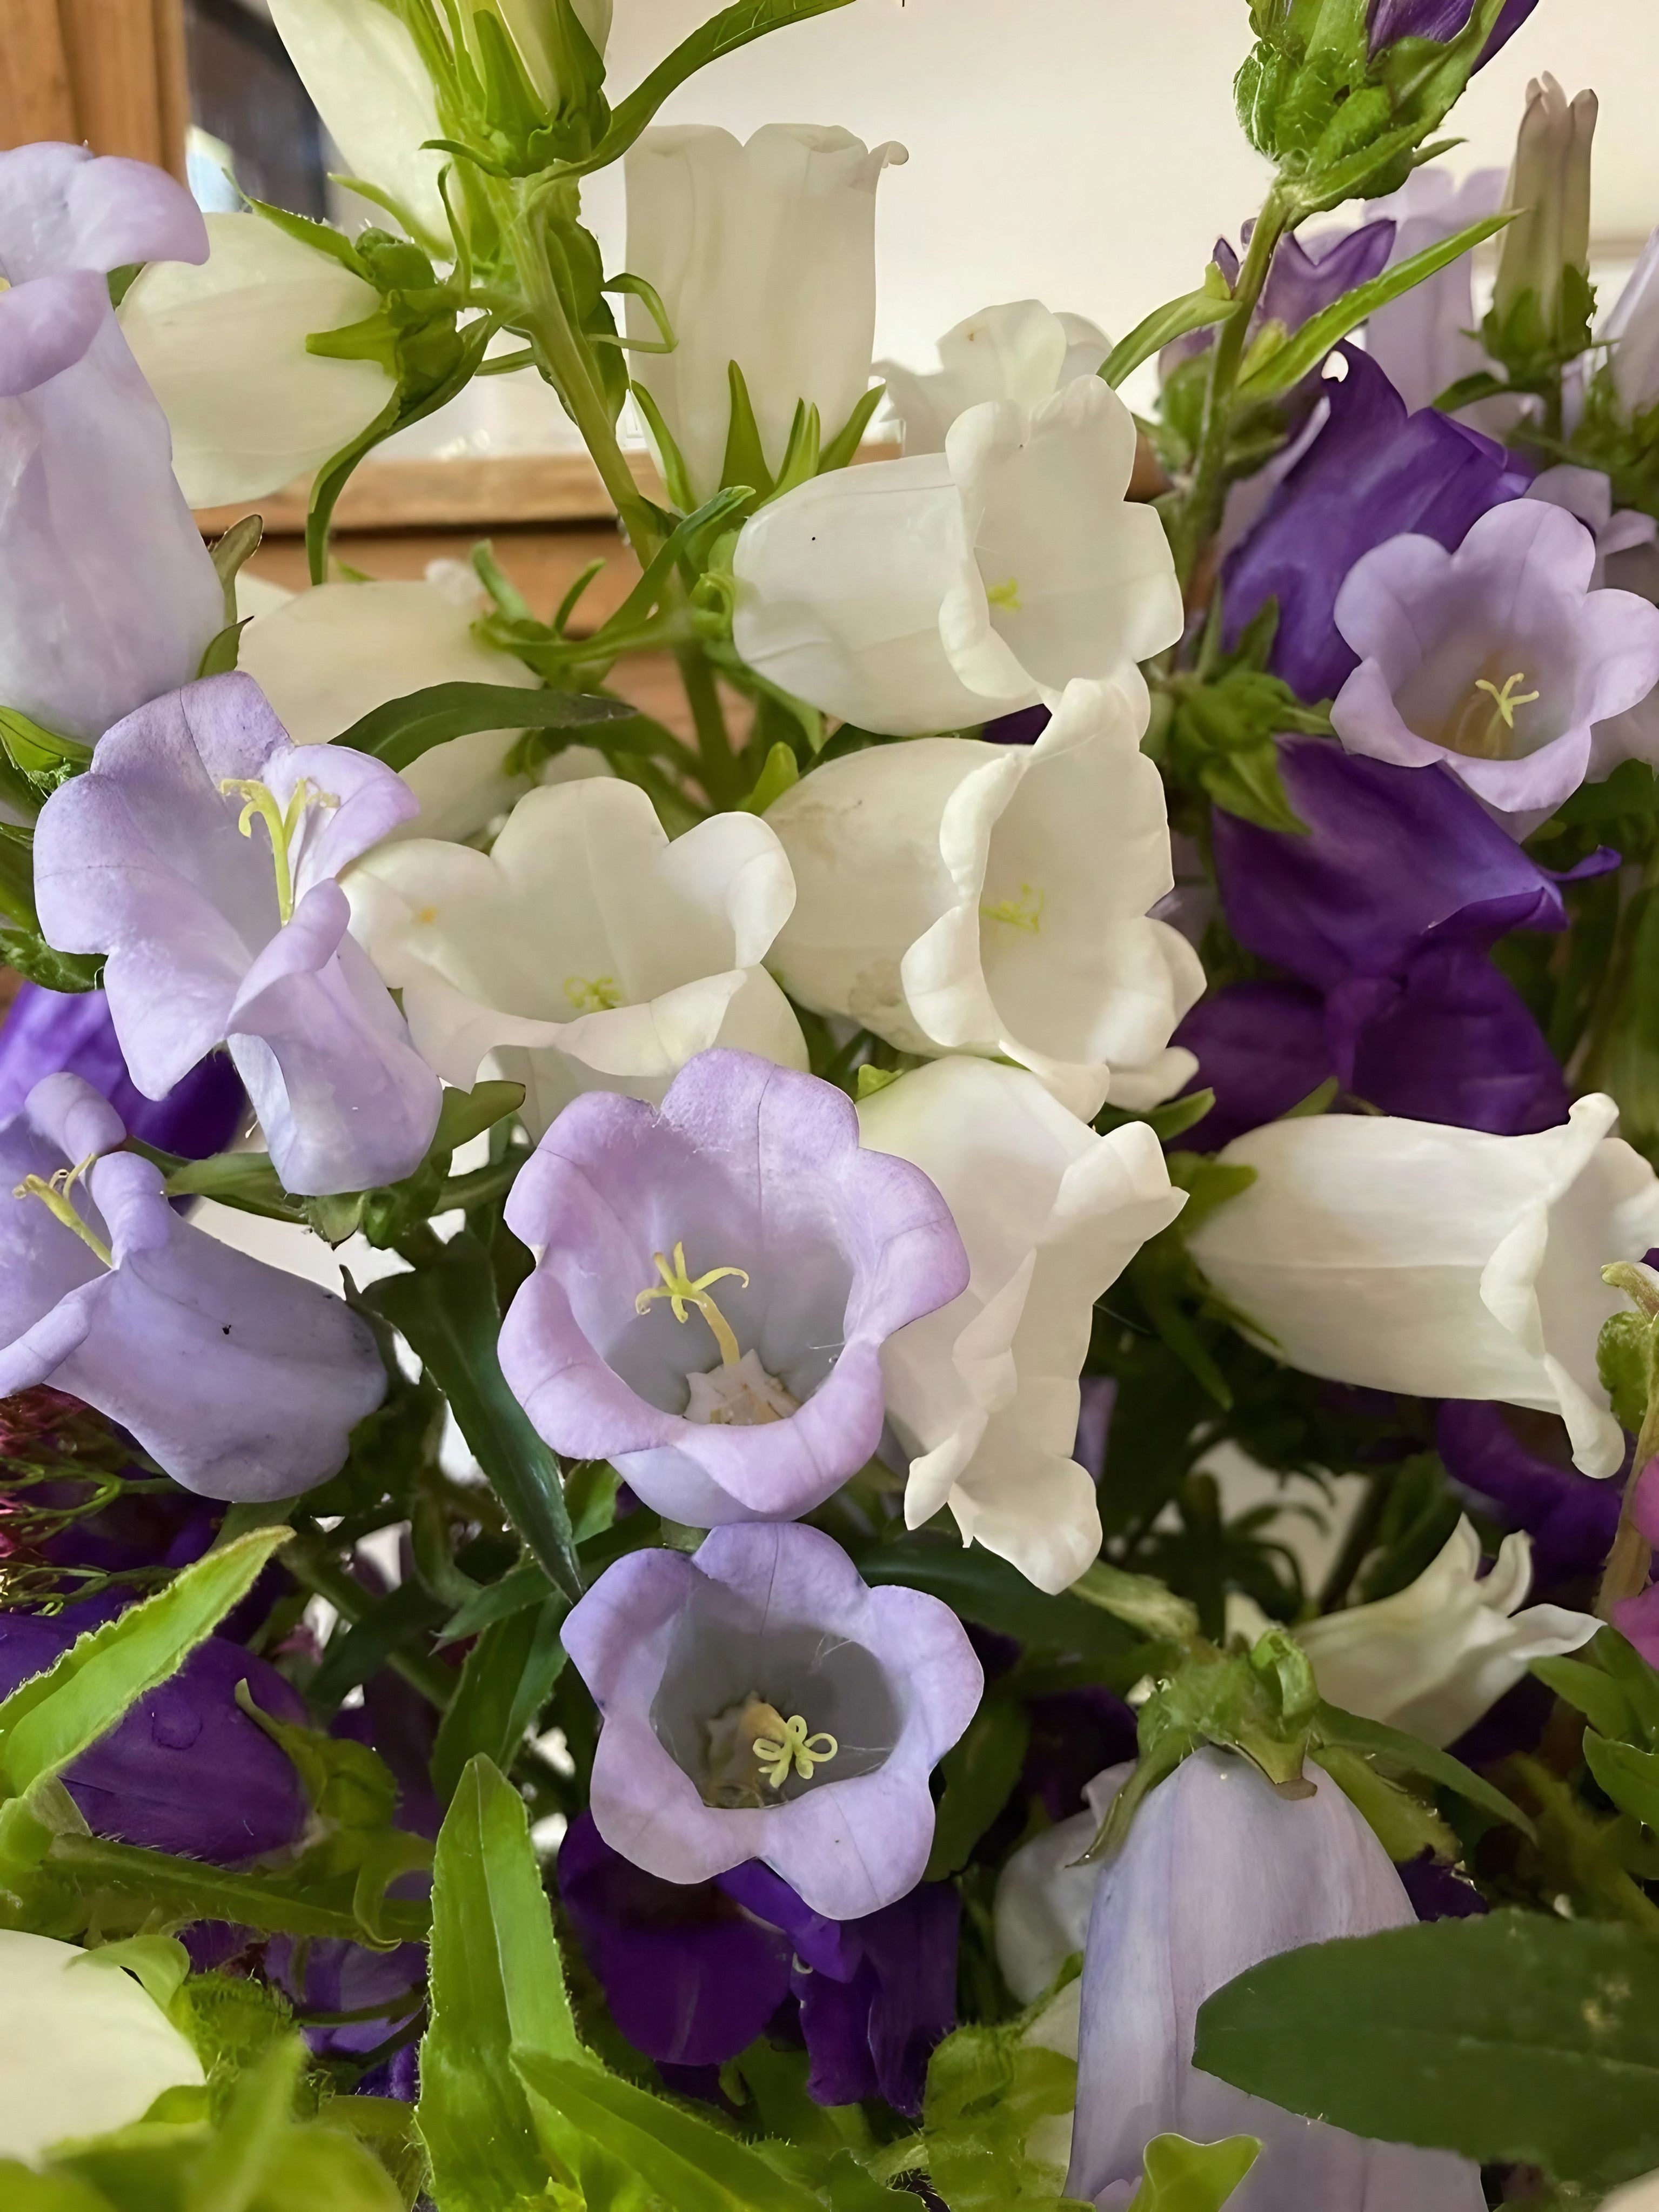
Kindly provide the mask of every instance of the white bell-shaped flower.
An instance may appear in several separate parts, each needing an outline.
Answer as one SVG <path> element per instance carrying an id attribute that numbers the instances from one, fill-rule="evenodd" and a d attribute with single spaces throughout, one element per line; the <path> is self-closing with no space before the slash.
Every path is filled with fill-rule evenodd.
<path id="1" fill-rule="evenodd" d="M 413 37 L 398 13 L 379 0 L 269 0 L 269 15 L 331 137 L 341 150 L 351 175 L 388 191 L 431 239 L 441 242 L 451 234 L 438 179 L 452 156 L 426 143 L 443 135 L 432 84 Z"/>
<path id="2" fill-rule="evenodd" d="M 94 2136 L 137 2123 L 163 2091 L 203 2084 L 204 2070 L 194 2049 L 139 1983 L 118 1966 L 67 1942 L 10 1929 L 0 1930 L 0 2158 L 33 2163 L 60 2140 Z"/>
<path id="3" fill-rule="evenodd" d="M 304 591 L 255 616 L 240 635 L 238 665 L 258 682 L 288 732 L 298 744 L 322 744 L 336 738 L 364 715 L 397 698 L 441 684 L 466 683 L 535 689 L 540 681 L 523 662 L 483 642 L 473 631 L 483 599 L 441 588 L 428 580 L 329 583 Z M 528 778 L 509 774 L 506 763 L 521 730 L 473 732 L 432 748 L 400 772 L 421 800 L 422 813 L 407 835 L 463 839 L 482 829 L 528 787 Z"/>
<path id="4" fill-rule="evenodd" d="M 1172 886 L 1170 836 L 1161 777 L 1138 745 L 1143 722 L 1115 685 L 1073 684 L 1048 728 L 1031 747 L 946 738 L 864 750 L 817 768 L 767 811 L 793 868 L 799 899 L 768 963 L 797 1000 L 823 1013 L 849 1017 L 908 1053 L 1001 1055 L 1032 1070 L 1074 1115 L 1091 1118 L 1105 1102 L 1139 1109 L 1177 1092 L 1197 1066 L 1193 1055 L 1168 1043 L 1176 1025 L 1204 990 L 1202 970 L 1187 940 L 1147 912 Z"/>
<path id="5" fill-rule="evenodd" d="M 659 1103 L 673 1076 L 697 1053 L 723 1044 L 804 1071 L 808 1057 L 798 1020 L 761 963 L 794 899 L 788 864 L 775 835 L 758 817 L 736 811 L 703 821 L 670 844 L 646 793 L 620 779 L 592 779 L 534 790 L 519 801 L 489 854 L 424 838 L 381 846 L 347 878 L 355 930 L 388 984 L 399 990 L 416 1047 L 447 1081 L 470 1089 L 488 1054 L 507 1079 L 526 1084 L 525 1121 L 538 1137 L 570 1099 L 584 1091 L 608 1089 Z"/>
<path id="6" fill-rule="evenodd" d="M 136 278 L 118 311 L 123 334 L 169 420 L 175 474 L 189 503 L 200 507 L 258 498 L 324 463 L 365 429 L 393 398 L 396 380 L 378 361 L 323 357 L 306 351 L 306 337 L 363 320 L 380 306 L 375 289 L 328 253 L 319 252 L 258 214 L 209 214 L 210 258 L 204 264 L 153 261 Z"/>
<path id="7" fill-rule="evenodd" d="M 1560 1415 L 1581 1471 L 1606 1477 L 1620 1467 L 1626 1440 L 1596 1373 L 1599 1328 L 1625 1302 L 1600 1279 L 1605 1262 L 1637 1260 L 1659 1243 L 1659 1180 L 1638 1153 L 1613 1136 L 1617 1105 L 1599 1093 L 1577 1101 L 1566 1124 L 1530 1135 L 1506 1136 L 1389 1117 L 1334 1115 L 1279 1121 L 1240 1137 L 1219 1155 L 1224 1164 L 1253 1168 L 1256 1181 L 1197 1226 L 1188 1243 L 1202 1270 L 1267 1348 L 1304 1371 L 1339 1382 L 1431 1398 L 1498 1401 Z"/>
<path id="8" fill-rule="evenodd" d="M 1480 1539 L 1464 1518 L 1432 1564 L 1410 1586 L 1385 1599 L 1323 1615 L 1294 1632 L 1313 1664 L 1321 1695 L 1333 1705 L 1406 1731 L 1442 1748 L 1455 1741 L 1521 1680 L 1534 1660 L 1577 1650 L 1601 1626 L 1590 1615 L 1552 1605 L 1523 1608 L 1532 1577 L 1531 1540 L 1522 1532 L 1504 1537 L 1492 1572 L 1482 1579 Z"/>
<path id="9" fill-rule="evenodd" d="M 885 382 L 888 403 L 902 423 L 903 450 L 907 455 L 942 452 L 951 425 L 970 407 L 989 401 L 1009 400 L 1034 410 L 1072 380 L 1096 375 L 1110 350 L 1110 340 L 1088 319 L 1068 313 L 1054 314 L 1038 301 L 1026 300 L 988 307 L 959 324 L 938 341 L 939 370 L 918 373 L 892 361 L 878 362 L 875 371 Z"/>
<path id="10" fill-rule="evenodd" d="M 649 129 L 625 155 L 628 270 L 655 288 L 675 337 L 672 352 L 633 354 L 630 372 L 657 408 L 684 462 L 695 498 L 706 500 L 720 485 L 730 426 L 732 362 L 742 371 L 769 467 L 779 470 L 799 402 L 817 406 L 825 442 L 841 431 L 868 387 L 875 319 L 874 205 L 884 168 L 908 157 L 892 142 L 871 149 L 843 129 L 769 125 L 743 144 L 725 130 L 700 125 Z M 641 300 L 628 299 L 628 334 L 633 341 L 660 342 L 660 331 Z"/>
<path id="11" fill-rule="evenodd" d="M 1182 601 L 1163 524 L 1153 508 L 1125 501 L 1138 446 L 1134 420 L 1122 402 L 1099 378 L 1078 378 L 1032 410 L 1009 400 L 972 406 L 949 428 L 943 453 L 822 474 L 761 508 L 743 528 L 735 554 L 737 650 L 760 676 L 824 712 L 872 732 L 903 736 L 963 729 L 1033 704 L 1056 705 L 1066 684 L 1079 677 L 1115 682 L 1133 697 L 1146 698 L 1139 664 L 1177 641 L 1183 625 Z"/>
<path id="12" fill-rule="evenodd" d="M 918 1070 L 878 1091 L 859 1107 L 862 1142 L 920 1166 L 946 1199 L 973 1270 L 967 1289 L 948 1305 L 897 1332 L 883 1348 L 888 1422 L 909 1457 L 905 1518 L 915 1528 L 949 1504 L 966 1542 L 981 1541 L 1048 1592 L 1064 1590 L 1098 1555 L 1102 1530 L 1092 1476 L 1072 1457 L 1079 1412 L 1079 1377 L 1097 1301 L 1146 1239 L 1172 1222 L 1186 1200 L 1170 1184 L 1160 1144 L 1144 1122 L 1100 1136 L 1056 1103 L 1030 1073 L 985 1060 L 954 1057 Z"/>

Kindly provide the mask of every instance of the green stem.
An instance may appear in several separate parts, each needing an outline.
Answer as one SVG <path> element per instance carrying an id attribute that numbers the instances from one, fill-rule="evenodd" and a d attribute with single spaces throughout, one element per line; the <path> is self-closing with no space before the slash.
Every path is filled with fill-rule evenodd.
<path id="1" fill-rule="evenodd" d="M 373 1601 L 369 1595 L 328 1554 L 321 1538 L 301 1526 L 283 1553 L 283 1564 L 313 1593 L 325 1598 L 345 1620 L 356 1623 L 365 1617 Z M 440 1711 L 444 1710 L 453 1697 L 457 1678 L 453 1669 L 431 1656 L 393 1645 L 389 1655 L 390 1666 Z"/>
<path id="2" fill-rule="evenodd" d="M 742 775 L 729 736 L 714 674 L 702 650 L 694 644 L 677 648 L 676 656 L 696 732 L 699 757 L 698 774 L 708 800 L 716 808 L 733 804 L 744 796 Z"/>
<path id="3" fill-rule="evenodd" d="M 1370 1478 L 1367 1492 L 1353 1517 L 1338 1557 L 1319 1593 L 1318 1604 L 1321 1613 L 1331 1613 L 1342 1604 L 1373 1546 L 1384 1512 L 1392 1480 L 1389 1474 L 1379 1474 Z"/>
<path id="4" fill-rule="evenodd" d="M 1597 1593 L 1594 1609 L 1599 1620 L 1612 1622 L 1616 1605 L 1639 1594 L 1646 1587 L 1653 1559 L 1653 1548 L 1637 1524 L 1635 1509 L 1637 1492 L 1643 1474 L 1659 1449 L 1659 1391 L 1650 1395 L 1636 1444 L 1631 1474 L 1626 1487 L 1619 1525 Z"/>
<path id="5" fill-rule="evenodd" d="M 1237 305 L 1226 321 L 1219 325 L 1212 352 L 1198 450 L 1188 489 L 1182 501 L 1174 532 L 1176 568 L 1184 590 L 1191 585 L 1203 552 L 1219 527 L 1226 495 L 1225 462 L 1233 398 L 1254 311 L 1260 301 L 1278 243 L 1290 224 L 1291 209 L 1284 187 L 1277 183 L 1269 192 L 1255 225 L 1235 294 Z"/>
<path id="6" fill-rule="evenodd" d="M 182 1919 L 215 1919 L 303 1937 L 362 1941 L 362 1929 L 353 1913 L 283 1892 L 269 1875 L 247 1875 L 223 1870 L 197 1862 L 82 1834 L 56 1836 L 45 1863 L 46 1871 L 68 1877 L 78 1890 L 106 1889 L 161 1904 Z M 424 1904 L 386 1899 L 380 1911 L 386 1934 L 404 1941 L 423 1941 L 429 1925 L 429 1910 Z"/>

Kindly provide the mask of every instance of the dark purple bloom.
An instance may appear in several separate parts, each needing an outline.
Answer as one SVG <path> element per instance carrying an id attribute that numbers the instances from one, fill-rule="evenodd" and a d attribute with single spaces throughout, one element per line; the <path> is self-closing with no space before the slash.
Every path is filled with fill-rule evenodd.
<path id="1" fill-rule="evenodd" d="M 64 1781 L 94 1832 L 122 1842 L 228 1865 L 297 1842 L 310 1811 L 297 1772 L 284 1753 L 236 1705 L 235 1688 L 244 1681 L 260 1708 L 279 1721 L 303 1724 L 307 1717 L 301 1699 L 277 1670 L 222 1636 L 214 1636 L 200 1645 L 178 1673 L 140 1699 L 119 1723 L 69 1769 Z M 0 1612 L 0 1696 L 50 1667 L 83 1631 L 108 1617 L 109 1607 L 94 1604 L 52 1617 Z"/>
<path id="2" fill-rule="evenodd" d="M 860 1919 L 838 1923 L 811 1911 L 788 1885 L 757 1861 L 740 1865 L 711 1882 L 671 1884 L 643 1872 L 611 1850 L 586 1813 L 575 1820 L 559 1850 L 559 1894 L 617 2027 L 633 2045 L 667 2070 L 715 2069 L 768 2032 L 787 2033 L 794 2014 L 810 2058 L 809 2094 L 821 2105 L 845 2105 L 878 2095 L 907 2113 L 920 2111 L 928 2055 L 953 2024 L 959 1899 L 950 1885 L 925 1884 L 896 1904 Z"/>
<path id="3" fill-rule="evenodd" d="M 319 2022 L 307 2027 L 307 2042 L 316 2054 L 360 2057 L 383 2045 L 423 2002 L 428 1952 L 422 1943 L 404 1943 L 390 1951 L 376 1951 L 343 1939 L 313 1940 L 305 1944 L 278 1936 L 264 1949 L 263 1970 L 296 2004 L 312 2011 L 332 2013 L 387 2007 L 374 2019 L 339 2023 Z"/>
<path id="4" fill-rule="evenodd" d="M 1105 1769 L 1134 1759 L 1138 1747 L 1135 1711 L 1104 1686 L 1094 1685 L 1030 1700 L 1030 1739 L 1020 1781 L 1020 1791 L 1038 1799 L 1054 1824 L 1073 1816 L 1091 1780 Z"/>
<path id="5" fill-rule="evenodd" d="M 1416 1859 L 1396 1866 L 1396 1870 L 1419 1922 L 1485 1915 L 1490 1909 L 1486 1901 L 1473 1884 L 1427 1853 Z"/>
<path id="6" fill-rule="evenodd" d="M 1334 1073 L 1326 1034 L 1322 994 L 1296 981 L 1247 981 L 1222 988 L 1192 1010 L 1175 1033 L 1174 1042 L 1194 1052 L 1200 1064 L 1192 1087 L 1213 1090 L 1217 1104 L 1182 1140 L 1197 1151 L 1216 1151 L 1248 1131 L 1278 1119 L 1317 1091 Z"/>
<path id="7" fill-rule="evenodd" d="M 1429 408 L 1411 415 L 1380 368 L 1352 345 L 1342 347 L 1346 378 L 1323 383 L 1330 417 L 1270 501 L 1256 526 L 1225 563 L 1223 582 L 1229 646 L 1271 596 L 1279 601 L 1279 620 L 1270 667 L 1310 702 L 1334 696 L 1358 661 L 1335 628 L 1334 606 L 1340 586 L 1357 560 L 1388 539 L 1411 531 L 1454 549 L 1480 514 L 1522 494 L 1526 482 L 1500 446 Z"/>
<path id="8" fill-rule="evenodd" d="M 164 1100 L 152 1101 L 135 1087 L 120 1050 L 103 991 L 63 994 L 25 981 L 0 1029 L 0 1121 L 20 1111 L 34 1084 L 48 1074 L 67 1070 L 82 1078 L 108 1099 L 132 1135 L 161 1150 L 191 1158 L 208 1158 L 232 1144 L 246 1103 L 241 1084 L 228 1057 L 213 1053 L 181 1077 Z"/>
<path id="9" fill-rule="evenodd" d="M 1395 241 L 1395 223 L 1384 217 L 1348 231 L 1318 234 L 1306 244 L 1292 234 L 1283 238 L 1277 247 L 1260 301 L 1251 319 L 1251 337 L 1271 320 L 1292 332 L 1351 290 L 1378 276 L 1388 264 Z M 1206 353 L 1214 342 L 1214 330 L 1206 328 L 1177 340 L 1162 350 L 1159 367 L 1165 378 L 1182 362 Z M 1226 239 L 1217 240 L 1212 258 L 1231 286 L 1236 288 L 1241 270 L 1240 255 Z M 1319 388 L 1316 381 L 1305 381 L 1300 393 L 1304 413 L 1310 411 Z M 1242 227 L 1241 244 L 1248 248 L 1255 227 L 1254 217 Z"/>
<path id="10" fill-rule="evenodd" d="M 1443 1463 L 1455 1482 L 1492 1504 L 1504 1524 L 1531 1535 L 1536 1584 L 1544 1593 L 1598 1572 L 1612 1545 L 1620 1511 L 1620 1485 L 1583 1475 L 1570 1464 L 1565 1431 L 1547 1417 L 1525 1414 L 1496 1403 L 1449 1401 L 1440 1405 L 1435 1439 Z M 1522 1439 L 1522 1427 L 1560 1440 L 1559 1456 Z"/>
<path id="11" fill-rule="evenodd" d="M 1449 42 L 1466 27 L 1473 12 L 1474 0 L 1374 0 L 1369 20 L 1370 50 L 1373 55 L 1396 41 L 1411 36 L 1444 44 Z M 1506 0 L 1478 64 L 1484 68 L 1528 18 L 1538 0 Z"/>

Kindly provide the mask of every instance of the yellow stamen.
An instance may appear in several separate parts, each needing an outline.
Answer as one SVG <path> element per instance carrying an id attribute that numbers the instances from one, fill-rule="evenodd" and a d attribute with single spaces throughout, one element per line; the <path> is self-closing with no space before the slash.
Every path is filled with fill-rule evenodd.
<path id="1" fill-rule="evenodd" d="M 991 605 L 1012 612 L 1022 611 L 1018 580 L 1012 578 L 1003 582 L 987 588 L 987 598 Z"/>
<path id="2" fill-rule="evenodd" d="M 114 1267 L 112 1250 L 86 1224 L 74 1205 L 71 1194 L 76 1182 L 85 1176 L 96 1156 L 92 1154 L 75 1166 L 58 1170 L 49 1180 L 31 1174 L 12 1190 L 14 1198 L 35 1198 L 41 1201 L 56 1219 L 78 1237 L 107 1269 Z"/>
<path id="3" fill-rule="evenodd" d="M 1019 901 L 1006 900 L 992 904 L 982 904 L 980 910 L 984 919 L 1002 923 L 1031 934 L 1039 933 L 1047 896 L 1041 889 L 1034 893 L 1029 884 L 1022 884 Z"/>
<path id="4" fill-rule="evenodd" d="M 764 1779 L 774 1790 L 781 1789 L 790 1776 L 792 1766 L 803 1781 L 811 1781 L 815 1765 L 830 1762 L 839 1753 L 837 1740 L 824 1732 L 809 1735 L 805 1718 L 797 1714 L 784 1721 L 780 1737 L 757 1737 L 751 1745 L 755 1757 L 761 1764 Z"/>
<path id="5" fill-rule="evenodd" d="M 572 975 L 565 979 L 562 987 L 565 998 L 580 1014 L 612 1010 L 623 1004 L 623 995 L 614 979 L 609 975 L 602 975 L 591 979 Z"/>
<path id="6" fill-rule="evenodd" d="M 683 1324 L 688 1321 L 687 1306 L 696 1306 L 709 1326 L 720 1352 L 723 1364 L 737 1366 L 743 1357 L 733 1331 L 708 1292 L 710 1285 L 726 1277 L 736 1278 L 746 1290 L 750 1280 L 746 1272 L 735 1267 L 719 1267 L 694 1279 L 689 1277 L 683 1242 L 675 1244 L 672 1267 L 662 1252 L 653 1255 L 663 1283 L 643 1289 L 636 1297 L 636 1312 L 642 1315 L 653 1299 L 668 1298 L 675 1320 Z"/>
<path id="7" fill-rule="evenodd" d="M 237 824 L 241 836 L 252 839 L 254 820 L 263 821 L 270 839 L 280 920 L 284 925 L 292 919 L 294 908 L 292 847 L 307 811 L 312 806 L 332 810 L 342 803 L 337 796 L 323 791 L 308 778 L 301 778 L 296 784 L 285 811 L 268 787 L 256 779 L 225 778 L 218 785 L 222 794 L 240 796 L 246 800 Z"/>
<path id="8" fill-rule="evenodd" d="M 1523 672 L 1517 672 L 1506 678 L 1501 686 L 1484 678 L 1474 680 L 1472 695 L 1458 717 L 1447 741 L 1451 748 L 1472 757 L 1498 759 L 1507 757 L 1506 738 L 1515 732 L 1516 709 L 1536 702 L 1541 696 L 1539 690 L 1517 694 L 1516 687 L 1526 681 Z M 1492 702 L 1490 708 L 1484 708 L 1480 696 L 1484 694 Z"/>

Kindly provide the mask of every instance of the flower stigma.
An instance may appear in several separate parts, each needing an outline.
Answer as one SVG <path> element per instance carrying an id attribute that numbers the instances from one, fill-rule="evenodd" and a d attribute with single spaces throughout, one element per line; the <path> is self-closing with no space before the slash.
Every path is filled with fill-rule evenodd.
<path id="1" fill-rule="evenodd" d="M 1509 756 L 1508 738 L 1516 732 L 1516 710 L 1535 702 L 1542 696 L 1538 690 L 1519 694 L 1516 689 L 1527 680 L 1523 672 L 1517 671 L 1505 678 L 1501 686 L 1485 678 L 1476 678 L 1471 696 L 1456 717 L 1446 742 L 1450 749 L 1476 758 L 1503 759 Z"/>
<path id="2" fill-rule="evenodd" d="M 237 825 L 242 836 L 252 839 L 254 819 L 264 821 L 270 839 L 280 920 L 284 925 L 292 919 L 294 909 L 292 848 L 307 811 L 313 806 L 331 811 L 342 803 L 337 795 L 325 792 L 308 778 L 299 779 L 285 811 L 268 786 L 256 779 L 225 778 L 218 785 L 224 796 L 240 796 L 245 801 Z"/>
<path id="3" fill-rule="evenodd" d="M 787 1718 L 753 1690 L 743 1701 L 707 1723 L 708 1743 L 708 1771 L 702 1791 L 705 1802 L 720 1809 L 757 1809 L 764 1805 L 762 1785 L 776 1794 L 795 1772 L 804 1781 L 811 1781 L 816 1768 L 836 1758 L 840 1748 L 836 1739 L 824 1732 L 810 1733 L 805 1717 L 798 1714 Z"/>
<path id="4" fill-rule="evenodd" d="M 58 1169 L 49 1180 L 30 1174 L 13 1189 L 14 1199 L 36 1198 L 41 1201 L 56 1219 L 78 1237 L 106 1268 L 114 1267 L 112 1251 L 89 1227 L 76 1208 L 71 1194 L 76 1183 L 83 1178 L 96 1159 L 91 1154 L 75 1166 Z"/>
<path id="5" fill-rule="evenodd" d="M 1000 584 L 987 587 L 987 599 L 991 605 L 1015 614 L 1022 611 L 1018 579 L 1011 578 Z"/>
<path id="6" fill-rule="evenodd" d="M 574 975 L 563 979 L 563 995 L 578 1013 L 585 1014 L 612 1010 L 623 1004 L 623 994 L 612 976 L 602 975 L 589 979 Z"/>
<path id="7" fill-rule="evenodd" d="M 707 1322 L 720 1351 L 723 1365 L 737 1367 L 743 1358 L 734 1332 L 708 1292 L 708 1286 L 726 1277 L 737 1278 L 746 1290 L 750 1280 L 746 1272 L 736 1267 L 717 1267 L 695 1279 L 689 1276 L 683 1241 L 676 1243 L 672 1267 L 665 1255 L 659 1251 L 653 1257 L 663 1282 L 640 1291 L 635 1300 L 636 1313 L 643 1315 L 653 1299 L 667 1298 L 676 1321 L 683 1325 L 688 1321 L 687 1305 L 695 1305 Z"/>
<path id="8" fill-rule="evenodd" d="M 1022 883 L 1019 900 L 1006 900 L 992 904 L 982 904 L 980 910 L 983 919 L 1002 923 L 1035 936 L 1040 932 L 1047 894 L 1040 889 L 1034 893 L 1030 884 Z"/>

